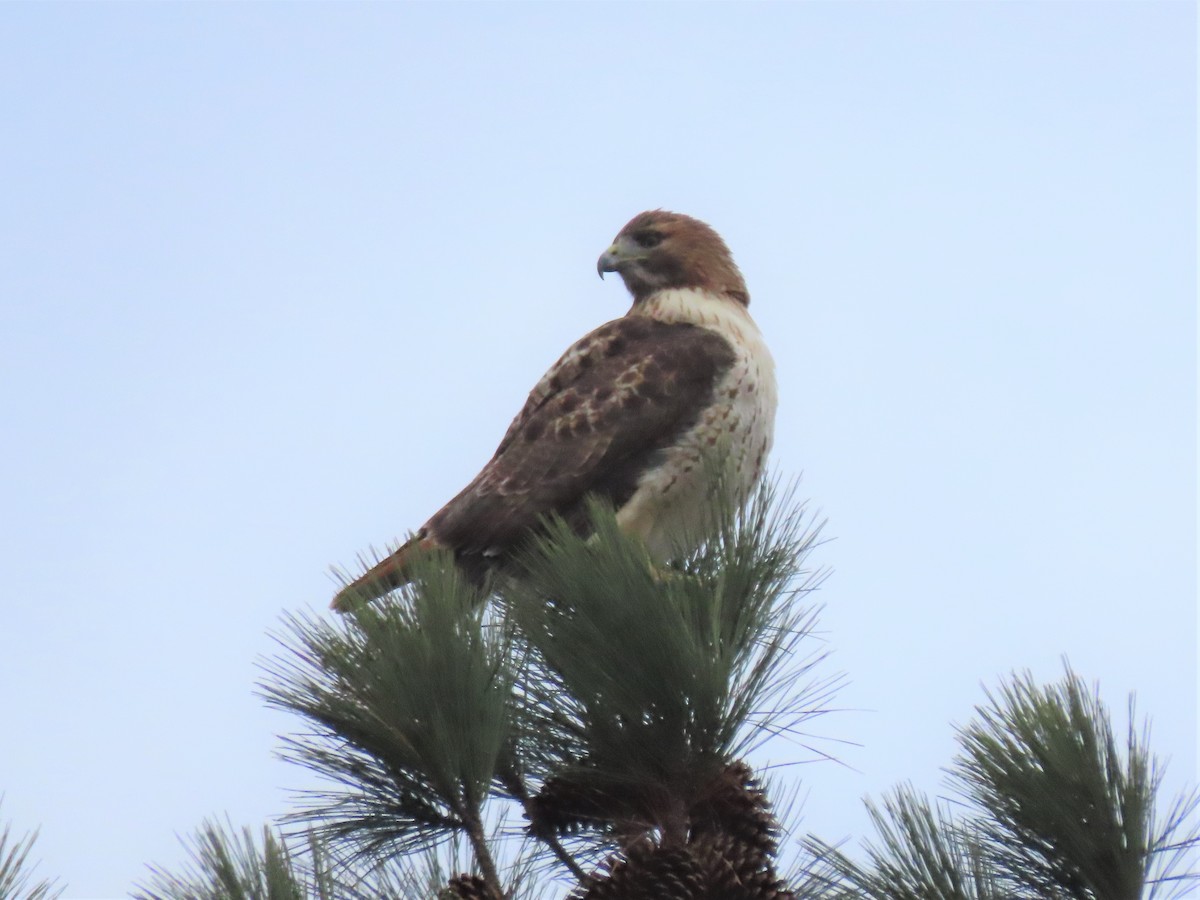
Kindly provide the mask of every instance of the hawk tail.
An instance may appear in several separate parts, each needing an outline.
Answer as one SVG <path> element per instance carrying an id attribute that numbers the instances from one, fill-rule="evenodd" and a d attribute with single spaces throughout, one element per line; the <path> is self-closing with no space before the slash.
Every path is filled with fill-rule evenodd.
<path id="1" fill-rule="evenodd" d="M 343 587 L 335 596 L 330 607 L 339 612 L 346 612 L 355 607 L 375 600 L 410 581 L 412 576 L 408 570 L 409 561 L 415 556 L 440 546 L 432 537 L 416 535 L 388 556 L 374 565 L 362 575 Z"/>

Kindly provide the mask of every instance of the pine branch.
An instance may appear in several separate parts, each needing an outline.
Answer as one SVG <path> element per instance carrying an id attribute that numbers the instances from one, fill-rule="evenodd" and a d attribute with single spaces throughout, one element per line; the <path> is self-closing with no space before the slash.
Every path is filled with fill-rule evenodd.
<path id="1" fill-rule="evenodd" d="M 773 734 L 795 734 L 802 723 L 821 713 L 836 680 L 805 682 L 822 654 L 807 652 L 816 613 L 801 602 L 821 578 L 803 567 L 819 533 L 801 506 L 764 484 L 744 510 L 715 504 L 705 542 L 666 571 L 651 564 L 641 543 L 620 533 L 611 510 L 593 506 L 594 534 L 583 540 L 562 522 L 551 522 L 521 560 L 516 577 L 498 584 L 497 619 L 446 556 L 414 564 L 415 581 L 401 592 L 336 622 L 289 617 L 280 655 L 267 664 L 262 693 L 270 704 L 300 714 L 309 730 L 285 739 L 284 756 L 319 773 L 331 786 L 305 794 L 306 807 L 288 819 L 313 827 L 343 866 L 460 840 L 473 851 L 477 874 L 460 874 L 438 882 L 445 897 L 503 897 L 494 837 L 484 834 L 485 805 L 510 795 L 523 805 L 540 858 L 554 857 L 587 896 L 610 896 L 624 878 L 671 878 L 681 865 L 723 897 L 757 898 L 787 895 L 774 870 L 778 826 L 752 773 L 734 756 Z M 611 875 L 589 874 L 558 838 L 571 833 L 589 862 L 607 852 Z"/>
<path id="2" fill-rule="evenodd" d="M 133 895 L 138 900 L 306 900 L 310 897 L 325 899 L 341 895 L 329 872 L 318 863 L 311 879 L 305 877 L 284 842 L 268 828 L 262 829 L 261 844 L 249 827 L 238 833 L 228 826 L 206 821 L 189 844 L 190 861 L 182 874 L 174 874 L 157 867 L 151 867 L 153 878 L 149 885 L 138 888 Z"/>
<path id="3" fill-rule="evenodd" d="M 336 864 L 329 849 L 310 831 L 292 844 L 272 829 L 265 826 L 258 837 L 250 827 L 236 831 L 230 823 L 205 822 L 185 843 L 189 858 L 178 873 L 151 865 L 151 880 L 134 891 L 134 900 L 378 900 L 382 897 L 434 897 L 447 881 L 447 875 L 435 865 L 424 869 L 395 863 L 363 869 L 344 862 Z"/>
<path id="4" fill-rule="evenodd" d="M 545 845 L 563 867 L 581 884 L 588 882 L 589 876 L 559 840 L 553 829 L 549 829 L 537 826 L 539 812 L 533 798 L 529 794 L 523 777 L 515 769 L 507 772 L 502 771 L 500 780 L 508 794 L 520 803 L 527 820 L 531 823 L 530 833 L 533 838 Z"/>
<path id="5" fill-rule="evenodd" d="M 62 895 L 66 888 L 56 885 L 53 880 L 33 880 L 33 865 L 28 857 L 38 837 L 36 830 L 19 837 L 13 836 L 11 824 L 5 824 L 0 833 L 0 898 L 7 900 L 52 900 Z"/>
<path id="6" fill-rule="evenodd" d="M 996 695 L 989 694 L 990 705 L 979 709 L 977 722 L 959 732 L 963 750 L 953 771 L 962 793 L 988 813 L 982 825 L 992 861 L 1011 883 L 1043 896 L 1060 896 L 1085 900 L 1138 900 L 1148 888 L 1151 897 L 1169 883 L 1155 877 L 1156 866 L 1178 864 L 1181 854 L 1196 848 L 1196 829 L 1175 840 L 1196 808 L 1195 797 L 1177 802 L 1163 826 L 1156 826 L 1155 800 L 1162 779 L 1143 734 L 1137 733 L 1131 699 L 1129 730 L 1122 753 L 1097 690 L 1089 691 L 1069 668 L 1061 684 L 1039 689 L 1028 673 L 1017 676 Z"/>
<path id="7" fill-rule="evenodd" d="M 490 850 L 481 819 L 477 809 L 468 814 L 466 829 L 476 860 L 483 874 L 483 881 L 494 900 L 501 900 L 505 895 L 492 854 Z"/>
<path id="8" fill-rule="evenodd" d="M 358 854 L 377 857 L 434 845 L 479 823 L 499 759 L 511 743 L 512 685 L 508 643 L 502 631 L 484 626 L 481 598 L 445 558 L 431 558 L 413 566 L 417 578 L 400 597 L 358 609 L 335 623 L 291 617 L 282 655 L 265 666 L 269 679 L 260 687 L 269 704 L 298 713 L 310 723 L 311 734 L 285 740 L 284 757 L 312 769 L 338 787 L 306 794 L 307 808 L 290 818 L 316 828 L 325 838 Z"/>
<path id="9" fill-rule="evenodd" d="M 503 588 L 503 608 L 526 647 L 528 660 L 518 681 L 522 756 L 543 780 L 542 808 L 552 792 L 577 806 L 564 824 L 631 833 L 657 828 L 669 843 L 684 839 L 690 807 L 735 756 L 755 744 L 774 726 L 786 730 L 822 711 L 814 699 L 829 695 L 830 681 L 797 691 L 799 682 L 822 656 L 801 651 L 814 623 L 814 613 L 798 602 L 818 581 L 802 566 L 818 535 L 802 508 L 765 483 L 744 510 L 728 510 L 702 547 L 665 573 L 651 565 L 640 542 L 621 534 L 610 509 L 593 506 L 593 536 L 584 540 L 562 521 L 547 523 L 547 533 L 522 560 L 520 580 Z"/>
<path id="10" fill-rule="evenodd" d="M 1131 702 L 1129 732 L 1123 754 L 1097 693 L 1088 691 L 1069 669 L 1062 683 L 1041 689 L 1028 674 L 1016 676 L 978 710 L 977 720 L 958 734 L 963 749 L 952 772 L 953 782 L 968 804 L 958 816 L 933 811 L 926 800 L 905 787 L 886 799 L 882 809 L 867 803 L 880 842 L 867 845 L 867 862 L 860 863 L 814 837 L 807 841 L 810 862 L 806 896 L 838 900 L 855 897 L 890 900 L 1130 900 L 1179 895 L 1195 885 L 1198 875 L 1193 863 L 1200 840 L 1196 815 L 1200 800 L 1195 792 L 1174 801 L 1161 825 L 1154 810 L 1162 776 L 1148 750 L 1145 732 L 1138 734 Z"/>
<path id="11" fill-rule="evenodd" d="M 933 809 L 926 799 L 905 785 L 886 796 L 881 807 L 867 800 L 867 808 L 879 842 L 866 842 L 867 862 L 858 863 L 834 847 L 811 837 L 807 843 L 811 872 L 824 871 L 821 881 L 836 897 L 860 896 L 872 900 L 997 900 L 1016 897 L 1002 890 L 996 877 L 983 858 L 978 838 L 969 823 L 960 823 L 942 811 Z"/>

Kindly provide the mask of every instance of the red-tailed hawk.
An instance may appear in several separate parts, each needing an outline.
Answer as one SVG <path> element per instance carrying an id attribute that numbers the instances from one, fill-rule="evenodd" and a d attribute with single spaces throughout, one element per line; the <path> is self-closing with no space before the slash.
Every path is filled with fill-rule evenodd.
<path id="1" fill-rule="evenodd" d="M 749 294 L 724 240 L 705 223 L 684 215 L 659 210 L 640 213 L 625 226 L 598 260 L 598 272 L 619 272 L 634 300 L 626 315 L 601 326 L 572 345 L 535 386 L 492 457 L 473 481 L 423 525 L 408 542 L 338 593 L 332 605 L 339 610 L 379 597 L 409 580 L 405 562 L 419 549 L 443 548 L 452 552 L 459 565 L 475 579 L 503 564 L 548 514 L 557 514 L 582 533 L 590 526 L 585 499 L 593 494 L 612 502 L 620 528 L 641 537 L 653 557 L 665 560 L 677 552 L 684 534 L 693 536 L 711 498 L 709 457 L 715 448 L 728 457 L 730 486 L 741 503 L 758 477 L 772 443 L 777 396 L 773 361 L 748 310 Z"/>

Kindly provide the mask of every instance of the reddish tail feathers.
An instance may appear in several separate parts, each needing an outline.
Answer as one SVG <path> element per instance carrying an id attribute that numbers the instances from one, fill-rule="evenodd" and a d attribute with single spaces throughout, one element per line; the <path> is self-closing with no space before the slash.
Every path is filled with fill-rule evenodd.
<path id="1" fill-rule="evenodd" d="M 364 574 L 340 590 L 333 599 L 330 607 L 340 612 L 345 612 L 359 605 L 368 603 L 407 583 L 411 578 L 406 566 L 414 554 L 436 548 L 437 544 L 431 537 L 413 537 L 393 553 L 373 566 Z"/>

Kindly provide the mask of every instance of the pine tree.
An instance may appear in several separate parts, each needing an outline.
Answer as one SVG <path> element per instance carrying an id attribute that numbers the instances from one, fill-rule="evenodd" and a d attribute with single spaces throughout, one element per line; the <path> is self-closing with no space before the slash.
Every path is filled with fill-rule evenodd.
<path id="1" fill-rule="evenodd" d="M 517 575 L 481 589 L 463 580 L 448 558 L 430 557 L 401 593 L 340 620 L 296 615 L 286 620 L 279 654 L 266 664 L 262 692 L 269 704 L 298 715 L 302 729 L 284 742 L 284 756 L 321 776 L 328 788 L 305 795 L 279 831 L 261 836 L 208 824 L 192 843 L 192 868 L 181 876 L 159 871 L 138 897 L 188 900 L 397 897 L 479 900 L 566 895 L 572 900 L 744 898 L 911 900 L 1128 900 L 1179 895 L 1195 885 L 1197 795 L 1181 797 L 1161 818 L 1155 804 L 1162 775 L 1133 723 L 1123 746 L 1116 740 L 1106 709 L 1069 669 L 1061 684 L 1039 688 L 1027 674 L 1010 678 L 959 734 L 961 750 L 950 775 L 955 801 L 935 804 L 904 785 L 869 808 L 878 834 L 858 858 L 812 836 L 789 872 L 782 867 L 784 831 L 747 756 L 770 736 L 801 734 L 827 707 L 840 679 L 818 675 L 822 657 L 810 594 L 822 577 L 805 566 L 821 531 L 787 493 L 763 487 L 744 511 L 724 510 L 711 538 L 671 568 L 655 567 L 638 544 L 619 533 L 610 510 L 593 508 L 596 535 L 584 541 L 555 521 L 521 559 Z"/>
<path id="2" fill-rule="evenodd" d="M 810 677 L 821 652 L 809 652 L 814 612 L 803 600 L 821 578 L 803 567 L 819 535 L 802 510 L 765 488 L 744 511 L 729 511 L 699 549 L 665 571 L 651 564 L 640 544 L 618 531 L 611 510 L 594 507 L 595 536 L 584 540 L 556 521 L 519 561 L 519 577 L 492 586 L 490 597 L 465 581 L 445 557 L 427 559 L 410 586 L 387 602 L 361 608 L 344 621 L 293 617 L 282 640 L 286 651 L 269 665 L 263 692 L 270 704 L 302 715 L 309 736 L 288 740 L 285 755 L 338 787 L 311 796 L 289 823 L 311 829 L 341 865 L 373 866 L 456 840 L 470 848 L 474 870 L 446 882 L 446 896 L 499 898 L 514 893 L 514 878 L 502 876 L 498 838 L 487 826 L 507 809 L 521 818 L 521 846 L 504 856 L 512 872 L 535 871 L 542 882 L 556 875 L 573 882 L 572 897 L 590 900 L 625 896 L 762 898 L 788 895 L 776 867 L 778 825 L 745 755 L 770 735 L 792 732 L 823 709 L 835 682 Z"/>

